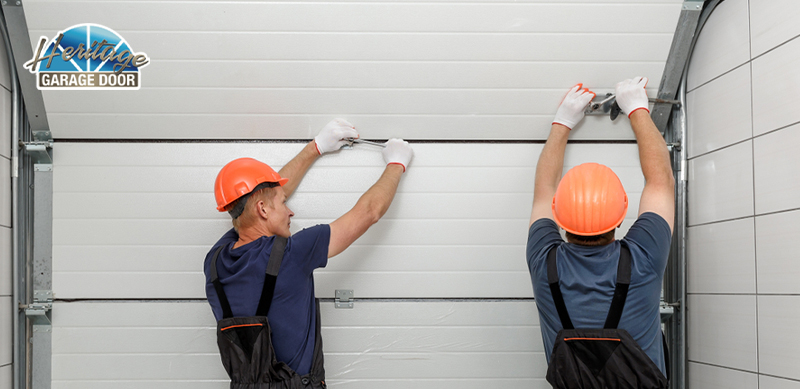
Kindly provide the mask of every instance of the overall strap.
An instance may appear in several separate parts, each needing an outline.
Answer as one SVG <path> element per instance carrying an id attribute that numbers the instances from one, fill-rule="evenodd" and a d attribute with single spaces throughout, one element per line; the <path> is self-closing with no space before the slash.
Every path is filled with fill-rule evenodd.
<path id="1" fill-rule="evenodd" d="M 573 325 L 569 316 L 559 285 L 556 257 L 556 253 L 559 246 L 557 245 L 552 247 L 548 253 L 547 262 L 547 271 L 548 281 L 554 303 L 556 308 L 563 328 L 566 329 L 574 329 Z"/>
<path id="2" fill-rule="evenodd" d="M 604 327 L 606 329 L 616 329 L 619 323 L 625 303 L 631 279 L 631 254 L 629 249 L 626 244 L 621 242 L 619 263 L 618 265 L 616 286 L 610 309 Z"/>
<path id="3" fill-rule="evenodd" d="M 265 280 L 263 286 L 260 300 L 256 312 L 256 316 L 267 316 L 271 305 L 278 273 L 281 265 L 285 249 L 287 242 L 287 238 L 281 237 L 276 235 L 273 242 L 268 263 L 265 274 Z"/>
<path id="4" fill-rule="evenodd" d="M 233 317 L 230 305 L 221 283 L 219 280 L 217 270 L 217 259 L 220 253 L 224 246 L 220 246 L 215 252 L 212 259 L 210 267 L 211 279 L 217 294 L 222 310 L 223 314 L 223 318 L 229 318 Z"/>

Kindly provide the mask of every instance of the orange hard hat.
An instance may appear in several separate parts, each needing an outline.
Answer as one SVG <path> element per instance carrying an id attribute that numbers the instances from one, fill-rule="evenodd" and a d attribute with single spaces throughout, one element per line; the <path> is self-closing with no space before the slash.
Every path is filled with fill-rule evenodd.
<path id="1" fill-rule="evenodd" d="M 267 164 L 251 158 L 240 158 L 232 161 L 227 164 L 221 169 L 216 178 L 214 189 L 217 206 L 217 210 L 221 212 L 227 211 L 230 205 L 235 201 L 243 196 L 253 192 L 259 184 L 266 183 L 275 183 L 281 186 L 288 182 L 288 178 L 283 178 Z"/>
<path id="2" fill-rule="evenodd" d="M 621 182 L 616 174 L 609 167 L 595 163 L 585 163 L 570 169 L 561 180 L 556 191 L 552 204 L 552 208 L 555 221 L 563 229 L 573 234 L 583 236 L 590 236 L 603 234 L 616 228 L 625 218 L 628 205 L 628 199 Z"/>

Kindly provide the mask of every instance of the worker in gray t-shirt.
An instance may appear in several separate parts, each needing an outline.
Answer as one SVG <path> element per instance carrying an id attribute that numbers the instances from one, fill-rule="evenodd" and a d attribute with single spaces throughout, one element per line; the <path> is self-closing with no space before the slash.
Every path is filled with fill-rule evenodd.
<path id="1" fill-rule="evenodd" d="M 565 150 L 570 132 L 583 118 L 585 108 L 596 94 L 578 85 L 570 90 L 559 107 L 548 138 L 537 163 L 533 204 L 527 246 L 527 260 L 532 280 L 546 354 L 549 363 L 556 335 L 563 328 L 548 280 L 547 258 L 550 251 L 555 248 L 558 282 L 564 303 L 575 328 L 603 328 L 614 295 L 621 244 L 625 245 L 631 252 L 631 273 L 628 293 L 617 328 L 626 330 L 663 374 L 667 376 L 659 314 L 660 291 L 669 251 L 674 215 L 674 179 L 666 144 L 650 117 L 645 89 L 647 78 L 639 77 L 616 85 L 616 100 L 623 112 L 627 113 L 637 141 L 642 172 L 646 181 L 639 204 L 638 218 L 623 239 L 615 240 L 614 230 L 621 225 L 627 211 L 628 199 L 620 180 L 610 168 L 599 164 L 589 163 L 577 166 L 561 177 Z M 562 240 L 558 227 L 566 231 L 566 243 Z"/>

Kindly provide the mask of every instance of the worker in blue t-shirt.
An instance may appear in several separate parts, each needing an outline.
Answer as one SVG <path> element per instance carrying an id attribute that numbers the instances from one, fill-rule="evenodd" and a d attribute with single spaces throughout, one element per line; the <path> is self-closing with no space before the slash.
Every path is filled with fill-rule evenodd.
<path id="1" fill-rule="evenodd" d="M 218 341 L 224 365 L 236 387 L 271 388 L 265 382 L 282 381 L 277 387 L 325 387 L 321 345 L 318 302 L 315 298 L 313 270 L 326 266 L 328 259 L 341 253 L 383 216 L 393 200 L 401 177 L 413 157 L 413 152 L 408 143 L 398 139 L 389 139 L 382 151 L 387 166 L 378 181 L 364 193 L 352 209 L 331 223 L 308 228 L 291 235 L 290 223 L 294 213 L 287 205 L 287 200 L 295 190 L 311 165 L 320 155 L 337 150 L 359 135 L 351 124 L 341 119 L 335 119 L 326 125 L 315 139 L 310 142 L 278 172 L 261 162 L 248 158 L 234 160 L 221 169 L 215 183 L 215 193 L 219 211 L 230 212 L 234 228 L 224 234 L 208 253 L 204 264 L 207 297 L 217 321 L 221 324 L 227 307 L 234 320 L 256 316 L 266 283 L 265 278 L 275 247 L 280 246 L 282 255 L 267 306 L 268 327 L 271 331 L 271 344 L 258 343 L 258 334 L 245 332 L 266 325 L 265 320 L 241 321 L 218 329 Z M 272 349 L 277 363 L 262 361 L 260 366 L 250 358 L 272 359 Z M 222 344 L 229 341 L 236 343 L 234 352 Z M 215 281 L 219 283 L 224 299 L 220 298 Z"/>
<path id="2" fill-rule="evenodd" d="M 614 232 L 621 224 L 627 211 L 628 198 L 617 176 L 606 166 L 590 163 L 574 167 L 561 178 L 565 150 L 571 129 L 583 119 L 585 108 L 596 94 L 578 85 L 570 90 L 559 107 L 548 138 L 540 156 L 536 169 L 534 196 L 527 246 L 527 256 L 546 354 L 550 365 L 557 334 L 563 327 L 548 279 L 548 255 L 555 247 L 556 280 L 573 328 L 603 328 L 614 295 L 621 244 L 629 249 L 631 258 L 630 285 L 617 328 L 626 330 L 663 375 L 667 375 L 660 323 L 659 305 L 662 282 L 670 246 L 674 215 L 674 179 L 667 147 L 664 140 L 649 116 L 648 99 L 645 89 L 647 78 L 639 77 L 616 85 L 616 100 L 622 111 L 627 113 L 637 141 L 642 172 L 646 181 L 639 204 L 638 217 L 623 239 L 615 240 Z M 559 226 L 566 231 L 566 242 L 560 237 Z"/>

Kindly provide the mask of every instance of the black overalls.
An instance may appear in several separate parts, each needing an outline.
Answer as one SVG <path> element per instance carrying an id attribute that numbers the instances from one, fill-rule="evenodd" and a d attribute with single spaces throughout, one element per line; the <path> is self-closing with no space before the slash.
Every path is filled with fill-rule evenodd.
<path id="1" fill-rule="evenodd" d="M 216 262 L 219 254 L 223 247 L 217 249 L 212 259 L 210 269 L 212 282 L 219 298 L 223 313 L 223 319 L 217 322 L 217 340 L 222 362 L 231 380 L 231 389 L 269 389 L 326 388 L 322 347 L 319 299 L 316 300 L 316 314 L 315 345 L 311 370 L 309 374 L 300 376 L 284 363 L 277 361 L 271 338 L 271 330 L 267 316 L 271 304 L 277 277 L 282 261 L 287 238 L 275 236 L 266 270 L 264 286 L 255 316 L 247 317 L 233 317 L 230 305 L 217 274 Z"/>
<path id="2" fill-rule="evenodd" d="M 556 389 L 615 389 L 620 388 L 643 389 L 668 388 L 668 380 L 652 360 L 641 348 L 626 330 L 617 328 L 622 314 L 631 279 L 631 253 L 626 244 L 622 242 L 618 267 L 615 291 L 606 321 L 603 329 L 575 329 L 569 316 L 560 290 L 556 260 L 557 245 L 551 249 L 547 258 L 547 267 L 548 281 L 553 298 L 563 329 L 558 332 L 552 352 L 546 377 L 548 382 Z M 669 373 L 669 358 L 663 333 L 662 338 L 664 346 L 666 369 Z"/>

